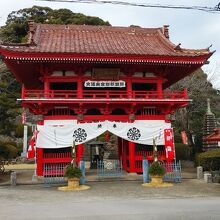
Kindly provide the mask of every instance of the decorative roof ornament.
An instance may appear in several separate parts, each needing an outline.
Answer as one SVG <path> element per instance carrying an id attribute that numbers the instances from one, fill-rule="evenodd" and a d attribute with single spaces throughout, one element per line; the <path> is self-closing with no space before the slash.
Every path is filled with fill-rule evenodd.
<path id="1" fill-rule="evenodd" d="M 169 25 L 164 25 L 163 28 L 163 33 L 166 38 L 169 39 Z"/>
<path id="2" fill-rule="evenodd" d="M 175 50 L 181 50 L 181 43 L 180 43 L 177 45 L 176 46 L 174 49 Z"/>
<path id="3" fill-rule="evenodd" d="M 211 47 L 212 47 L 212 43 L 210 46 L 206 48 L 209 52 Z"/>
<path id="4" fill-rule="evenodd" d="M 35 30 L 34 25 L 34 21 L 33 20 L 29 20 L 28 22 L 29 30 L 29 36 L 28 43 L 32 46 L 37 44 L 34 42 L 34 34 Z"/>

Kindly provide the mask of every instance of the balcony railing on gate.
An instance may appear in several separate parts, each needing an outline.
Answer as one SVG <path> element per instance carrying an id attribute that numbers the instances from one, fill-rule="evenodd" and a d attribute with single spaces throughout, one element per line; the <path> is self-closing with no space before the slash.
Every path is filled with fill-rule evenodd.
<path id="1" fill-rule="evenodd" d="M 84 90 L 80 96 L 77 90 L 51 90 L 47 92 L 43 90 L 28 90 L 24 89 L 22 94 L 22 98 L 25 99 L 31 98 L 34 99 L 40 99 L 44 98 L 49 99 L 81 99 L 79 98 L 88 99 L 187 99 L 187 93 L 184 89 L 184 91 L 177 91 L 163 90 L 162 94 L 157 91 L 133 91 L 130 93 L 126 92 L 128 91 L 110 90 Z"/>

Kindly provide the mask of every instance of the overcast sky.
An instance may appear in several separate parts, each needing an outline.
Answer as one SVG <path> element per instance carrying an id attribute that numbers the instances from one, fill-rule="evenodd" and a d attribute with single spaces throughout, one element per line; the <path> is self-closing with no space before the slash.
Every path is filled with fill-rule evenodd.
<path id="1" fill-rule="evenodd" d="M 138 25 L 142 27 L 160 27 L 166 24 L 170 25 L 170 38 L 172 42 L 176 44 L 181 43 L 181 47 L 188 48 L 199 49 L 208 47 L 212 44 L 211 50 L 216 50 L 216 52 L 210 60 L 212 62 L 205 68 L 212 70 L 216 62 L 220 62 L 220 13 L 213 14 L 201 11 L 187 10 L 162 9 L 156 8 L 148 8 L 116 5 L 104 4 L 105 5 L 95 4 L 70 3 L 46 2 L 35 0 L 1 0 L 0 15 L 0 25 L 3 26 L 10 12 L 25 8 L 31 7 L 34 5 L 47 6 L 54 9 L 63 8 L 68 8 L 74 12 L 78 12 L 93 16 L 97 16 L 106 21 L 108 21 L 114 26 L 121 26 Z M 180 5 L 185 5 L 190 6 L 195 5 L 213 7 L 217 5 L 220 1 L 220 0 L 195 0 L 191 1 L 187 0 L 180 0 L 176 1 L 166 0 L 126 0 L 130 2 L 141 3 Z M 218 64 L 219 69 L 218 80 L 215 80 L 213 84 L 220 89 L 220 63 L 219 66 Z"/>

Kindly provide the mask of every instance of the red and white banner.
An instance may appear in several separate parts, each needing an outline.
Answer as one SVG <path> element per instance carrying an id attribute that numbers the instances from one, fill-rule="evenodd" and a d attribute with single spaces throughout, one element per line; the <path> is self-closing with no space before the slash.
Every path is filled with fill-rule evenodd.
<path id="1" fill-rule="evenodd" d="M 166 154 L 166 158 L 171 161 L 172 160 L 174 160 L 175 156 L 174 140 L 173 133 L 173 129 L 171 128 L 167 129 L 164 129 L 164 138 L 165 148 Z"/>
<path id="2" fill-rule="evenodd" d="M 36 129 L 33 133 L 33 134 L 29 142 L 29 144 L 27 154 L 27 159 L 33 159 L 35 156 L 35 147 L 37 136 L 38 131 Z"/>

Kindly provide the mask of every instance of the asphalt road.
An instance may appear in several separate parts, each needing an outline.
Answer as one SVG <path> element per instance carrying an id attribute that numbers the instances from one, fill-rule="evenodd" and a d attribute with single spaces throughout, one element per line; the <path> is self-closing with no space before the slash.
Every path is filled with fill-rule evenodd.
<path id="1" fill-rule="evenodd" d="M 204 220 L 211 219 L 216 220 L 220 220 L 220 212 L 219 208 L 220 202 L 220 198 L 215 198 L 193 198 L 161 199 L 135 199 L 127 200 L 129 199 L 113 200 L 89 201 L 84 201 L 74 202 L 62 200 L 63 201 L 56 201 L 36 203 L 32 201 L 28 202 L 19 201 L 15 202 L 4 202 L 4 206 L 1 201 L 1 214 L 0 212 L 1 219 L 11 219 L 9 220 L 18 219 L 29 219 L 27 220 L 36 219 L 79 219 L 100 220 L 138 220 L 155 219 L 172 220 L 185 219 L 189 220 L 193 219 Z"/>
<path id="2" fill-rule="evenodd" d="M 193 219 L 204 220 L 220 220 L 220 198 L 219 194 L 220 190 L 219 185 L 215 185 L 211 184 L 209 188 L 214 188 L 210 191 L 206 191 L 208 186 L 200 183 L 192 181 L 179 184 L 169 188 L 163 189 L 151 189 L 142 187 L 138 182 L 109 182 L 99 183 L 101 182 L 90 183 L 91 189 L 86 191 L 70 192 L 61 192 L 54 188 L 43 188 L 42 185 L 32 186 L 34 185 L 26 186 L 24 185 L 15 187 L 3 186 L 0 187 L 0 219 L 18 220 L 53 219 L 53 220 L 60 219 L 107 220 L 105 219 L 118 220 L 128 220 L 133 219 L 137 220 L 141 219 L 148 220 L 148 219 L 173 220 L 185 219 L 189 220 Z"/>

